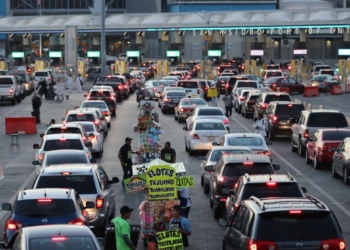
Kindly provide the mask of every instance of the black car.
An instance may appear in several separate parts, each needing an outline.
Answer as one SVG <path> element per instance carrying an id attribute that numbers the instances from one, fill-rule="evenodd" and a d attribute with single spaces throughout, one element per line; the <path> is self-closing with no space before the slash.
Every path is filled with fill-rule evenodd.
<path id="1" fill-rule="evenodd" d="M 87 100 L 100 100 L 104 101 L 107 105 L 109 110 L 114 117 L 116 114 L 116 102 L 112 92 L 111 91 L 111 90 L 102 89 L 97 89 L 93 88 L 93 90 L 92 88 L 87 96 Z"/>
<path id="2" fill-rule="evenodd" d="M 168 111 L 174 111 L 175 106 L 177 106 L 182 98 L 186 98 L 186 92 L 182 91 L 167 91 L 162 99 L 160 104 L 161 106 L 161 111 L 163 114 Z"/>
<path id="3" fill-rule="evenodd" d="M 232 93 L 232 89 L 234 88 L 237 81 L 240 80 L 249 80 L 248 77 L 244 76 L 240 76 L 240 75 L 238 76 L 233 76 L 229 77 L 229 78 L 225 86 L 225 91 L 230 92 L 228 93 Z"/>
<path id="4" fill-rule="evenodd" d="M 218 90 L 221 94 L 224 94 L 226 91 L 226 86 L 227 82 L 230 77 L 231 76 L 219 76 L 218 78 L 217 76 L 216 82 L 216 86 Z"/>
<path id="5" fill-rule="evenodd" d="M 288 93 L 282 92 L 264 92 L 260 94 L 259 99 L 255 102 L 254 109 L 254 118 L 258 118 L 259 113 L 260 114 L 264 115 L 267 109 L 270 102 L 277 101 L 286 101 L 291 102 L 293 101 L 291 97 Z"/>
<path id="6" fill-rule="evenodd" d="M 269 139 L 274 140 L 276 135 L 286 135 L 291 136 L 292 132 L 291 128 L 295 121 L 298 117 L 301 111 L 305 110 L 303 103 L 288 102 L 282 101 L 278 101 L 276 102 L 270 102 L 268 109 L 266 111 L 266 118 L 267 124 L 266 131 Z"/>
<path id="7" fill-rule="evenodd" d="M 87 73 L 86 74 L 86 79 L 89 80 L 94 80 L 98 79 L 101 75 L 101 68 L 97 67 L 93 67 L 95 68 L 89 68 Z"/>
<path id="8" fill-rule="evenodd" d="M 121 82 L 120 78 L 116 77 L 112 78 L 113 79 L 106 77 L 99 77 L 95 83 L 94 82 L 94 86 L 108 86 L 112 87 L 116 95 L 116 98 L 117 102 L 121 102 L 123 99 L 122 94 L 123 86 Z"/>

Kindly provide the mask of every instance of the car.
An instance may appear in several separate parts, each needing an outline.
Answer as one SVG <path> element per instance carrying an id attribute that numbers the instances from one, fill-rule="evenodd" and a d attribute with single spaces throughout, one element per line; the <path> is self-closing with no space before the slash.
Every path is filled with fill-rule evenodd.
<path id="1" fill-rule="evenodd" d="M 254 118 L 257 119 L 260 114 L 263 115 L 265 114 L 267 109 L 270 102 L 275 101 L 284 101 L 293 102 L 292 98 L 291 97 L 288 93 L 282 92 L 262 92 L 259 97 L 254 106 Z"/>
<path id="2" fill-rule="evenodd" d="M 22 92 L 21 87 L 22 89 L 23 84 L 21 85 L 18 79 L 14 76 L 1 75 L 0 78 L 0 102 L 10 102 L 13 106 L 17 103 L 21 103 L 22 99 Z"/>
<path id="3" fill-rule="evenodd" d="M 334 86 L 339 85 L 337 80 L 335 80 L 332 76 L 325 74 L 320 74 L 312 77 L 309 82 L 309 86 L 316 86 L 318 87 L 319 91 L 323 91 L 326 92 L 326 83 L 328 86 L 327 92 L 331 92 L 332 86 Z"/>
<path id="4" fill-rule="evenodd" d="M 170 91 L 177 90 L 186 92 L 185 91 L 182 87 L 174 87 L 168 86 L 170 87 L 164 87 L 162 92 L 160 94 L 159 92 L 158 105 L 159 109 L 161 106 L 161 100 L 164 96 L 167 91 Z"/>
<path id="5" fill-rule="evenodd" d="M 343 129 L 333 128 L 331 129 L 319 129 L 312 135 L 307 139 L 305 155 L 306 163 L 310 165 L 312 162 L 315 169 L 320 169 L 324 165 L 330 165 L 334 162 L 333 157 L 339 146 L 345 138 L 350 137 L 350 129 Z M 343 162 L 343 156 L 341 160 Z"/>
<path id="6" fill-rule="evenodd" d="M 272 84 L 276 83 L 279 79 L 283 78 L 283 76 L 279 76 L 281 77 L 270 77 L 263 80 L 264 87 L 265 85 L 267 88 L 271 88 Z"/>
<path id="7" fill-rule="evenodd" d="M 103 117 L 105 117 L 107 123 L 107 127 L 110 128 L 111 124 L 111 116 L 115 116 L 117 114 L 114 112 L 115 113 L 111 112 L 110 111 L 105 101 L 99 100 L 89 100 L 87 101 L 83 101 L 80 107 L 80 109 L 87 108 L 98 108 L 101 110 Z"/>
<path id="8" fill-rule="evenodd" d="M 41 172 L 36 179 L 33 185 L 33 189 L 37 189 L 44 190 L 48 188 L 58 188 L 69 187 L 75 189 L 79 194 L 84 204 L 88 201 L 95 201 L 95 207 L 87 209 L 88 215 L 89 227 L 98 235 L 103 234 L 106 226 L 115 216 L 115 194 L 113 186 L 111 185 L 119 182 L 118 178 L 114 177 L 110 180 L 104 169 L 102 167 L 92 163 L 90 166 L 79 167 L 67 165 L 61 166 L 48 167 Z"/>
<path id="9" fill-rule="evenodd" d="M 90 159 L 87 157 L 85 151 L 81 150 L 62 149 L 64 150 L 58 150 L 50 151 L 46 152 L 43 159 L 41 163 L 40 163 L 39 159 L 32 162 L 32 163 L 36 168 L 37 174 L 38 174 L 44 169 L 49 166 L 53 165 L 66 164 L 74 164 L 78 165 L 83 164 L 88 165 L 94 163 L 96 163 L 96 160 L 92 158 Z"/>
<path id="10" fill-rule="evenodd" d="M 192 123 L 194 120 L 203 119 L 212 119 L 221 120 L 225 126 L 228 131 L 230 131 L 229 120 L 225 115 L 222 109 L 218 107 L 196 107 L 191 116 L 189 116 L 186 120 L 186 127 L 189 128 L 189 127 Z"/>
<path id="11" fill-rule="evenodd" d="M 224 70 L 221 74 L 222 77 L 224 74 L 228 74 L 239 75 L 240 73 L 238 69 L 236 68 L 237 69 L 228 68 L 224 69 Z"/>
<path id="12" fill-rule="evenodd" d="M 239 206 L 243 200 L 248 200 L 252 196 L 259 198 L 279 197 L 292 198 L 301 198 L 306 197 L 305 193 L 307 192 L 306 188 L 300 187 L 298 183 L 294 177 L 289 173 L 285 174 L 261 175 L 252 175 L 246 174 L 242 175 L 230 191 L 230 194 L 225 203 L 225 217 L 228 222 L 232 216 Z"/>
<path id="13" fill-rule="evenodd" d="M 176 87 L 183 87 L 187 94 L 188 99 L 189 98 L 195 98 L 200 97 L 198 98 L 203 98 L 204 94 L 204 90 L 201 87 L 201 85 L 199 81 L 197 80 L 179 80 Z"/>
<path id="14" fill-rule="evenodd" d="M 248 80 L 237 80 L 234 85 L 232 89 L 232 93 L 236 93 L 236 89 L 239 88 L 251 88 L 258 89 L 260 88 L 260 84 L 256 81 Z"/>
<path id="15" fill-rule="evenodd" d="M 209 87 L 210 89 L 209 80 L 203 79 L 198 79 L 198 80 L 203 91 L 203 98 L 204 100 L 208 100 L 211 99 L 207 97 L 208 91 Z"/>
<path id="16" fill-rule="evenodd" d="M 108 108 L 108 109 L 113 115 L 114 117 L 116 114 L 116 100 L 114 94 L 111 90 L 101 88 L 99 89 L 94 88 L 90 90 L 90 92 L 86 95 L 83 96 L 86 97 L 86 101 L 94 100 L 101 100 L 105 102 L 107 104 Z M 102 115 L 102 111 L 101 109 L 101 113 Z"/>
<path id="17" fill-rule="evenodd" d="M 100 76 L 101 78 L 102 71 L 101 73 L 101 68 L 99 67 L 92 67 L 94 68 L 89 68 L 86 74 L 86 79 L 92 81 L 93 81 L 99 78 Z M 108 70 L 105 71 L 108 72 Z"/>
<path id="18" fill-rule="evenodd" d="M 246 118 L 248 118 L 249 115 L 254 115 L 254 109 L 256 101 L 258 101 L 258 100 L 260 96 L 260 92 L 254 91 L 250 91 L 247 96 L 242 105 L 241 115 L 245 117 Z"/>
<path id="19" fill-rule="evenodd" d="M 217 77 L 216 82 L 216 86 L 218 90 L 219 93 L 224 94 L 227 90 L 226 91 L 226 86 L 227 82 L 230 77 L 231 76 L 219 76 L 221 77 Z"/>
<path id="20" fill-rule="evenodd" d="M 9 75 L 15 75 L 21 78 L 22 81 L 24 85 L 26 95 L 30 95 L 35 89 L 34 83 L 34 79 L 28 74 L 26 70 L 11 70 L 9 73 Z"/>
<path id="21" fill-rule="evenodd" d="M 339 84 L 340 84 L 340 78 L 338 74 L 337 74 L 335 70 L 329 69 L 320 69 L 319 71 L 319 75 L 330 75 L 332 78 L 332 80 Z"/>
<path id="22" fill-rule="evenodd" d="M 144 76 L 142 71 L 138 70 L 131 70 L 130 73 L 130 75 L 133 75 L 137 84 L 138 83 L 144 84 L 146 80 L 145 76 Z"/>
<path id="23" fill-rule="evenodd" d="M 296 198 L 258 198 L 253 196 L 246 200 L 242 201 L 233 216 L 232 220 L 228 222 L 220 220 L 219 224 L 226 227 L 223 240 L 222 249 L 230 250 L 241 249 L 297 249 L 301 248 L 310 249 L 341 249 L 345 250 L 346 246 L 339 223 L 333 212 L 322 202 L 314 197 Z"/>
<path id="24" fill-rule="evenodd" d="M 248 77 L 244 76 L 237 75 L 239 76 L 235 76 L 228 78 L 228 79 L 225 86 L 225 92 L 233 93 L 232 92 L 233 88 L 236 86 L 236 82 L 241 80 L 248 81 L 249 81 Z M 252 87 L 249 84 L 245 86 L 245 87 Z M 241 87 L 244 87 L 244 86 L 243 84 Z"/>
<path id="25" fill-rule="evenodd" d="M 182 99 L 181 99 L 178 105 L 174 108 L 175 110 L 174 119 L 178 121 L 179 123 L 183 120 L 187 119 L 188 116 L 191 115 L 195 108 L 200 107 L 208 107 L 208 103 L 202 98 L 184 98 Z"/>
<path id="26" fill-rule="evenodd" d="M 120 85 L 122 88 L 122 94 L 123 98 L 127 99 L 130 95 L 131 91 L 130 87 L 126 78 L 124 75 L 115 75 L 112 77 L 116 77 L 120 79 L 121 81 L 121 85 Z"/>
<path id="27" fill-rule="evenodd" d="M 193 120 L 189 127 L 182 128 L 186 131 L 185 136 L 185 146 L 186 150 L 190 155 L 194 155 L 194 151 L 205 150 L 210 150 L 212 147 L 212 142 L 220 138 L 224 135 L 228 133 L 225 126 L 221 120 L 209 119 L 201 119 L 197 120 Z"/>
<path id="28" fill-rule="evenodd" d="M 279 88 L 289 88 L 289 93 L 296 92 L 300 94 L 304 93 L 304 85 L 293 78 L 291 77 L 281 77 L 279 78 L 275 77 L 272 79 L 276 79 L 276 82 L 269 82 L 270 86 L 270 88 L 274 89 Z"/>
<path id="29" fill-rule="evenodd" d="M 162 93 L 165 87 L 170 87 L 170 86 L 166 81 L 158 80 L 149 80 L 151 81 L 147 81 L 142 88 L 146 90 L 147 90 L 145 95 L 150 99 L 154 99 L 158 100 L 160 95 L 160 93 Z"/>
<path id="30" fill-rule="evenodd" d="M 217 67 L 217 76 L 219 76 L 226 70 L 230 70 L 228 69 L 235 70 L 238 68 L 235 65 L 231 64 L 223 64 Z"/>
<path id="31" fill-rule="evenodd" d="M 303 110 L 299 115 L 295 122 L 291 128 L 292 132 L 291 147 L 292 152 L 298 151 L 298 154 L 303 157 L 305 156 L 307 139 L 312 135 L 319 129 L 326 128 L 349 128 L 347 120 L 344 114 L 337 110 L 328 110 L 324 109 L 322 110 Z"/>
<path id="32" fill-rule="evenodd" d="M 272 77 L 283 77 L 283 75 L 282 71 L 278 70 L 265 70 L 263 74 L 264 79 L 266 79 Z"/>
<path id="33" fill-rule="evenodd" d="M 273 144 L 270 142 L 265 142 L 264 138 L 262 135 L 254 133 L 231 133 L 233 134 L 228 134 L 220 138 L 219 142 L 214 142 L 213 145 L 230 146 L 245 146 L 250 148 L 255 154 L 264 155 L 268 156 L 272 163 L 272 158 L 270 149 L 267 147 Z"/>
<path id="34" fill-rule="evenodd" d="M 66 224 L 81 225 L 89 225 L 87 208 L 88 210 L 96 206 L 91 200 L 86 200 L 84 205 L 80 195 L 74 189 L 60 188 L 50 188 L 48 187 L 44 189 L 32 189 L 20 190 L 14 203 L 2 203 L 2 211 L 11 211 L 11 213 L 5 224 L 4 233 L 4 239 L 5 243 L 9 243 L 17 230 L 24 227 L 28 227 L 34 225 Z"/>
<path id="35" fill-rule="evenodd" d="M 21 228 L 14 234 L 13 238 L 6 247 L 4 243 L 1 247 L 4 247 L 5 249 L 14 250 L 20 249 L 23 250 L 44 250 L 67 249 L 88 249 L 103 250 L 99 241 L 87 226 L 81 225 L 82 226 L 72 225 L 48 225 L 44 226 L 34 226 Z M 18 246 L 22 246 L 19 249 Z"/>
<path id="36" fill-rule="evenodd" d="M 179 103 L 181 99 L 186 98 L 186 92 L 185 92 L 181 90 L 170 90 L 166 92 L 165 93 L 164 97 L 161 98 L 161 102 L 160 104 L 161 108 L 161 112 L 164 114 L 169 111 L 174 111 L 175 108 Z"/>
<path id="37" fill-rule="evenodd" d="M 91 149 L 91 153 L 95 153 L 96 155 L 100 157 L 103 153 L 104 149 L 103 145 L 104 141 L 104 138 L 103 133 L 100 133 L 95 123 L 88 121 L 82 121 L 80 122 L 79 122 L 84 128 L 89 137 L 90 140 L 89 140 L 92 144 Z"/>
<path id="38" fill-rule="evenodd" d="M 349 177 L 350 173 L 349 164 L 348 165 L 349 160 L 350 150 L 350 138 L 348 137 L 342 140 L 340 144 L 336 149 L 333 155 L 332 160 L 332 174 L 333 178 L 336 178 L 342 175 L 344 184 L 349 185 L 350 183 Z M 333 152 L 333 147 L 332 150 Z"/>
<path id="39" fill-rule="evenodd" d="M 256 92 L 260 93 L 260 90 L 255 89 L 257 88 L 245 87 L 238 87 L 240 88 L 236 88 L 232 94 L 234 99 L 233 102 L 233 106 L 234 110 L 240 114 L 241 113 L 242 105 L 244 102 L 246 98 L 250 91 L 258 91 Z"/>
<path id="40" fill-rule="evenodd" d="M 39 71 L 35 71 L 34 76 L 35 80 L 37 80 L 39 82 L 43 80 L 46 80 L 47 85 L 48 83 L 52 83 L 53 81 L 52 76 L 49 71 L 45 70 L 37 70 Z"/>
<path id="41" fill-rule="evenodd" d="M 213 146 L 208 152 L 205 157 L 203 156 L 198 156 L 198 160 L 202 160 L 201 165 L 201 185 L 202 185 L 204 189 L 204 193 L 208 194 L 209 192 L 209 186 L 210 176 L 212 171 L 206 170 L 207 169 L 215 166 L 218 160 L 220 159 L 221 155 L 247 154 L 251 154 L 253 153 L 250 148 L 242 146 L 224 146 L 216 147 L 218 146 Z"/>
<path id="42" fill-rule="evenodd" d="M 311 70 L 311 77 L 315 77 L 314 76 L 319 74 L 319 71 L 323 69 L 323 70 L 327 69 L 331 69 L 332 68 L 328 65 L 323 64 L 321 65 L 317 65 L 313 66 L 313 68 Z"/>
<path id="43" fill-rule="evenodd" d="M 303 103 L 290 102 L 280 101 L 275 102 L 270 102 L 267 110 L 265 116 L 266 124 L 267 122 L 266 131 L 267 136 L 272 142 L 277 135 L 284 135 L 291 136 L 292 134 L 291 128 L 293 124 L 298 117 L 301 111 L 305 110 Z"/>
<path id="44" fill-rule="evenodd" d="M 53 124 L 48 127 L 45 133 L 40 134 L 40 138 L 44 138 L 45 135 L 60 134 L 67 134 L 65 133 L 72 134 L 80 134 L 84 142 L 88 142 L 89 140 L 88 135 L 83 126 L 78 123 L 67 123 L 63 124 Z"/>
<path id="45" fill-rule="evenodd" d="M 250 175 L 259 174 L 274 174 L 276 169 L 277 170 L 281 169 L 279 165 L 272 165 L 269 159 L 266 155 L 248 154 L 237 154 L 233 155 L 222 155 L 214 167 L 206 167 L 205 171 L 212 171 L 210 178 L 209 189 L 209 194 L 210 206 L 213 210 L 215 220 L 218 219 L 224 215 L 225 204 L 226 200 L 230 193 L 230 191 L 237 181 L 238 181 L 239 177 L 247 173 Z"/>
<path id="46" fill-rule="evenodd" d="M 123 84 L 122 86 L 121 82 L 98 82 L 98 81 L 94 83 L 94 88 L 97 87 L 99 88 L 112 87 L 113 90 L 115 95 L 115 98 L 117 102 L 121 102 L 123 99 Z"/>

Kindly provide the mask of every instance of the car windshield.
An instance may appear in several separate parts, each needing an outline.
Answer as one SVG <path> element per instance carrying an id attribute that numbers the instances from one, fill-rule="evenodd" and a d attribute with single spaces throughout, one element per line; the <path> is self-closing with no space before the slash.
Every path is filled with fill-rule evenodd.
<path id="1" fill-rule="evenodd" d="M 224 155 L 241 154 L 250 154 L 253 152 L 249 150 L 216 150 L 211 154 L 210 161 L 214 161 L 217 162 L 223 154 Z"/>
<path id="2" fill-rule="evenodd" d="M 31 200 L 23 200 L 17 201 L 15 208 L 15 213 L 20 216 L 33 217 L 51 217 L 62 216 L 71 214 L 75 213 L 75 207 L 74 202 L 70 199 L 47 199 L 47 202 L 42 202 L 38 199 Z M 42 197 L 37 198 L 44 198 L 44 190 Z M 41 199 L 44 200 L 46 199 Z"/>
<path id="3" fill-rule="evenodd" d="M 292 101 L 291 97 L 289 95 L 285 95 L 276 94 L 272 95 L 267 95 L 265 99 L 264 103 L 269 103 L 273 101 Z"/>
<path id="4" fill-rule="evenodd" d="M 68 134 L 66 133 L 73 134 L 81 134 L 81 132 L 80 128 L 76 127 L 67 127 L 61 126 L 63 127 L 53 127 L 48 129 L 46 134 L 48 135 L 53 134 L 59 134 L 63 133 Z"/>
<path id="5" fill-rule="evenodd" d="M 162 87 L 168 87 L 169 85 L 167 82 L 163 81 L 155 81 L 154 80 L 153 85 L 159 87 L 157 86 Z"/>
<path id="6" fill-rule="evenodd" d="M 105 102 L 95 102 L 89 101 L 87 102 L 83 102 L 81 106 L 81 108 L 93 108 L 108 109 L 108 108 Z"/>
<path id="7" fill-rule="evenodd" d="M 91 236 L 76 236 L 64 235 L 62 234 L 63 237 L 50 237 L 30 238 L 29 241 L 29 250 L 35 250 L 48 249 L 52 250 L 57 249 L 79 249 L 84 250 L 86 249 L 91 250 L 95 250 L 97 249 L 93 239 Z"/>
<path id="8" fill-rule="evenodd" d="M 283 76 L 282 73 L 283 72 L 277 71 L 273 71 L 271 72 L 267 72 L 266 75 L 268 77 L 272 77 L 273 76 L 274 77 L 279 76 Z"/>
<path id="9" fill-rule="evenodd" d="M 294 182 L 286 183 L 276 183 L 272 182 L 270 183 L 274 185 L 268 185 L 265 183 L 261 183 L 253 184 L 253 183 L 245 185 L 245 187 L 241 196 L 241 200 L 245 200 L 250 198 L 251 196 L 255 196 L 258 198 L 279 197 L 303 197 L 303 194 L 300 189 L 298 184 Z"/>
<path id="10" fill-rule="evenodd" d="M 178 82 L 177 86 L 179 87 L 188 88 L 193 88 L 197 89 L 198 85 L 197 84 L 199 83 L 195 82 Z"/>
<path id="11" fill-rule="evenodd" d="M 95 119 L 94 115 L 92 114 L 87 114 L 81 113 L 83 114 L 72 114 L 68 115 L 67 120 L 67 122 L 84 121 L 94 121 Z"/>
<path id="12" fill-rule="evenodd" d="M 350 137 L 350 131 L 340 131 L 334 130 L 336 131 L 323 131 L 323 138 L 321 138 L 325 141 L 331 141 L 333 140 L 340 141 L 347 137 Z"/>
<path id="13" fill-rule="evenodd" d="M 121 82 L 121 78 L 117 77 L 100 77 L 98 80 L 98 82 Z"/>
<path id="14" fill-rule="evenodd" d="M 230 163 L 226 164 L 223 172 L 223 176 L 231 177 L 240 176 L 241 176 L 247 173 L 247 174 L 251 175 L 264 174 L 273 174 L 273 170 L 270 164 L 271 163 L 254 163 L 247 165 L 243 163 Z"/>
<path id="15" fill-rule="evenodd" d="M 83 146 L 81 140 L 77 139 L 58 139 L 56 140 L 46 140 L 43 149 L 44 151 L 48 151 L 64 149 L 70 149 L 83 150 Z"/>
<path id="16" fill-rule="evenodd" d="M 0 78 L 0 85 L 12 85 L 13 83 L 13 82 L 12 78 Z"/>
<path id="17" fill-rule="evenodd" d="M 46 76 L 44 77 L 48 76 L 48 72 L 35 72 L 35 76 L 37 77 L 38 76 Z"/>
<path id="18" fill-rule="evenodd" d="M 202 123 L 197 123 L 195 129 L 196 130 L 226 130 L 225 126 L 221 123 L 204 123 L 200 122 Z"/>
<path id="19" fill-rule="evenodd" d="M 97 97 L 104 98 L 108 97 L 107 98 L 111 97 L 111 92 L 109 91 L 91 91 L 89 95 L 89 97 Z"/>
<path id="20" fill-rule="evenodd" d="M 94 126 L 96 125 L 92 124 L 83 123 L 82 125 L 85 130 L 85 131 L 90 132 L 95 132 Z"/>
<path id="21" fill-rule="evenodd" d="M 79 193 L 80 194 L 96 194 L 96 189 L 94 180 L 92 175 L 55 175 L 51 176 L 47 175 L 42 175 L 39 179 L 37 184 L 36 189 L 41 188 L 68 188 L 73 189 Z"/>
<path id="22" fill-rule="evenodd" d="M 257 233 L 257 238 L 262 241 L 286 242 L 284 241 L 293 242 L 297 242 L 309 240 L 315 241 L 319 241 L 327 239 L 335 239 L 339 238 L 337 227 L 336 229 L 334 218 L 333 220 L 329 211 L 304 211 L 300 214 L 290 214 L 288 210 L 285 212 L 269 212 L 260 214 Z"/>
<path id="23" fill-rule="evenodd" d="M 230 137 L 226 140 L 228 141 L 228 145 L 233 146 L 262 146 L 264 145 L 263 140 L 262 138 L 256 137 Z"/>
<path id="24" fill-rule="evenodd" d="M 74 154 L 65 154 L 65 153 L 54 155 L 47 155 L 46 158 L 46 164 L 47 166 L 55 164 L 73 164 L 84 163 L 89 164 L 89 161 L 87 161 L 87 156 L 86 158 L 85 152 L 78 153 Z"/>
<path id="25" fill-rule="evenodd" d="M 245 82 L 238 82 L 236 87 L 248 87 L 257 88 L 258 86 L 257 82 L 243 81 Z"/>
<path id="26" fill-rule="evenodd" d="M 166 97 L 176 97 L 174 96 L 179 97 L 186 97 L 186 93 L 184 92 L 176 92 L 170 91 L 172 92 L 167 92 L 166 95 Z"/>
<path id="27" fill-rule="evenodd" d="M 201 105 L 207 105 L 206 101 L 205 101 L 202 99 L 185 99 L 181 101 L 181 105 L 194 105 L 192 106 Z"/>
<path id="28" fill-rule="evenodd" d="M 340 113 L 331 113 L 322 112 L 318 113 L 310 113 L 310 114 L 307 125 L 309 127 L 333 127 L 340 128 L 347 127 L 349 126 L 344 114 Z"/>
<path id="29" fill-rule="evenodd" d="M 275 115 L 279 115 L 292 116 L 294 117 L 299 115 L 302 110 L 304 110 L 304 106 L 303 105 L 299 105 L 289 104 L 287 105 L 277 105 L 275 113 Z"/>

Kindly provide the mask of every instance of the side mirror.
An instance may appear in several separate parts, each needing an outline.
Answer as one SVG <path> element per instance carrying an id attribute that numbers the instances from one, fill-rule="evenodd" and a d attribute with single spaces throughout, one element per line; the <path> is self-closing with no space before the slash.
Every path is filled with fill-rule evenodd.
<path id="1" fill-rule="evenodd" d="M 90 163 L 93 164 L 95 164 L 97 162 L 96 159 L 92 158 L 91 160 L 90 158 Z"/>
<path id="2" fill-rule="evenodd" d="M 32 165 L 40 165 L 40 162 L 35 160 L 35 161 L 32 162 Z"/>
<path id="3" fill-rule="evenodd" d="M 220 226 L 224 226 L 227 227 L 228 225 L 227 221 L 223 220 L 225 219 L 220 218 L 218 222 L 219 227 Z"/>
<path id="4" fill-rule="evenodd" d="M 272 142 L 268 141 L 265 143 L 269 146 L 273 145 L 272 144 Z"/>
<path id="5" fill-rule="evenodd" d="M 112 177 L 112 181 L 111 179 L 110 184 L 120 183 L 119 182 L 119 178 L 117 177 Z"/>
<path id="6" fill-rule="evenodd" d="M 86 97 L 89 95 L 85 94 L 82 96 Z"/>
<path id="7" fill-rule="evenodd" d="M 188 131 L 187 127 L 183 127 L 184 132 L 185 131 Z"/>
<path id="8" fill-rule="evenodd" d="M 11 203 L 6 203 L 2 204 L 2 210 L 7 211 L 11 211 L 12 210 L 12 206 Z"/>
<path id="9" fill-rule="evenodd" d="M 40 137 L 43 138 L 45 134 L 41 133 L 43 134 L 40 134 Z"/>
<path id="10" fill-rule="evenodd" d="M 92 143 L 90 142 L 86 142 L 85 145 L 87 147 L 92 147 Z"/>
<path id="11" fill-rule="evenodd" d="M 212 172 L 214 170 L 214 166 L 210 165 L 206 166 L 205 166 L 204 170 L 208 172 Z"/>
<path id="12" fill-rule="evenodd" d="M 39 144 L 34 144 L 33 147 L 33 149 L 39 149 Z"/>
<path id="13" fill-rule="evenodd" d="M 273 169 L 276 170 L 280 170 L 280 165 L 276 164 L 272 164 Z"/>
<path id="14" fill-rule="evenodd" d="M 94 208 L 95 206 L 94 202 L 90 201 L 87 201 L 84 208 Z"/>
<path id="15" fill-rule="evenodd" d="M 201 160 L 205 160 L 206 159 L 205 156 L 198 156 L 198 159 Z"/>
<path id="16" fill-rule="evenodd" d="M 301 189 L 303 193 L 307 193 L 307 189 L 305 187 L 301 187 Z"/>

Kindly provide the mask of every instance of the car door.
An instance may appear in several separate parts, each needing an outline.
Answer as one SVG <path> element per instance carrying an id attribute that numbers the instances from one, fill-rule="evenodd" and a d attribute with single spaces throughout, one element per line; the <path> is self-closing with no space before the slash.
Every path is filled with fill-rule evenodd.
<path id="1" fill-rule="evenodd" d="M 235 205 L 237 201 L 237 198 L 239 194 L 241 191 L 243 184 L 242 178 L 240 178 L 236 183 L 233 188 L 232 193 L 227 199 L 225 203 L 226 207 L 226 214 L 228 221 L 230 221 L 235 211 Z"/>
<path id="2" fill-rule="evenodd" d="M 312 160 L 314 157 L 314 153 L 317 152 L 317 146 L 319 142 L 318 141 L 320 137 L 320 135 L 319 137 L 320 131 L 316 131 L 313 136 L 311 136 L 309 141 L 306 146 L 307 146 L 306 149 L 308 153 L 308 155 Z"/>
<path id="3" fill-rule="evenodd" d="M 192 122 L 189 126 L 187 130 L 186 129 L 185 139 L 186 141 L 188 146 L 190 146 L 191 134 L 194 127 L 194 122 Z"/>
<path id="4" fill-rule="evenodd" d="M 109 179 L 105 171 L 102 167 L 98 167 L 98 171 L 100 175 L 100 177 L 104 184 L 104 187 L 103 194 L 105 198 L 108 202 L 109 210 L 109 214 L 113 213 L 115 209 L 115 194 L 114 190 L 109 182 Z"/>
<path id="5" fill-rule="evenodd" d="M 294 79 L 290 77 L 288 78 L 290 91 L 299 92 L 299 91 L 301 87 L 301 85 Z"/>
<path id="6" fill-rule="evenodd" d="M 305 118 L 303 113 L 301 113 L 298 118 L 296 123 L 292 125 L 292 131 L 293 141 L 297 146 L 299 142 L 299 135 L 301 128 L 302 124 L 304 124 L 304 122 Z"/>
<path id="7" fill-rule="evenodd" d="M 335 170 L 338 173 L 342 173 L 343 165 L 342 161 L 344 149 L 345 147 L 345 143 L 347 139 L 344 139 L 338 147 L 333 156 L 333 162 Z"/>

